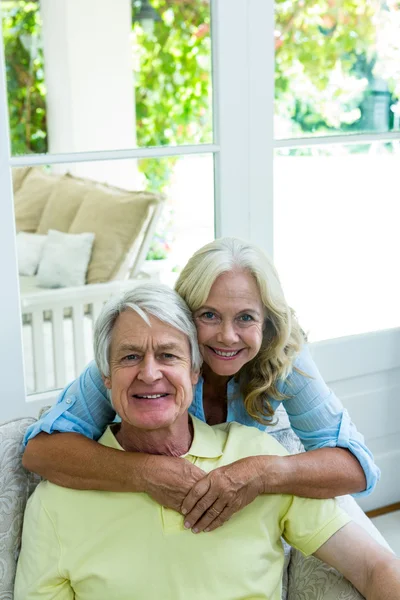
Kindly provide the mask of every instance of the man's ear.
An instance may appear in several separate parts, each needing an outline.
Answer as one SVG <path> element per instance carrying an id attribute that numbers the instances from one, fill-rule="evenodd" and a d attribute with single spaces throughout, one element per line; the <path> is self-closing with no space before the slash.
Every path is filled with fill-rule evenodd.
<path id="1" fill-rule="evenodd" d="M 192 371 L 191 374 L 191 381 L 192 385 L 196 385 L 198 383 L 200 372 L 198 371 Z"/>
<path id="2" fill-rule="evenodd" d="M 111 390 L 111 378 L 106 376 L 102 375 L 102 377 L 104 384 L 107 389 Z"/>

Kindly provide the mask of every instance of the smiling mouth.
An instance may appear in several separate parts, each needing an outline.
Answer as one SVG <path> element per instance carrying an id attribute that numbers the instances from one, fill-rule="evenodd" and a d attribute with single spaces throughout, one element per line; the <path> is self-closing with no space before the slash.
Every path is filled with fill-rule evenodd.
<path id="1" fill-rule="evenodd" d="M 169 395 L 170 394 L 164 393 L 166 394 L 146 394 L 148 395 L 140 394 L 134 394 L 133 397 L 139 399 L 157 399 L 165 397 Z"/>
<path id="2" fill-rule="evenodd" d="M 213 352 L 215 354 L 220 358 L 229 359 L 235 358 L 242 350 L 242 349 L 235 351 L 225 351 L 214 349 L 216 348 L 209 347 Z"/>

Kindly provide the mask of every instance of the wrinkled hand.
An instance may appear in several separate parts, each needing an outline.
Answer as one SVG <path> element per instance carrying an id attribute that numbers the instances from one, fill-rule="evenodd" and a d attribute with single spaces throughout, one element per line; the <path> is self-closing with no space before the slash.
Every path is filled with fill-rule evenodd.
<path id="1" fill-rule="evenodd" d="M 261 474 L 259 457 L 249 457 L 235 462 L 226 466 L 215 469 L 197 482 L 191 489 L 183 502 L 181 511 L 185 516 L 185 527 L 190 528 L 196 533 L 203 531 L 211 531 L 222 525 L 226 521 L 235 513 L 251 503 L 256 497 L 264 492 L 264 487 Z"/>
<path id="2" fill-rule="evenodd" d="M 145 491 L 156 501 L 161 505 L 175 510 L 181 512 L 182 503 L 193 486 L 207 475 L 203 470 L 197 467 L 186 460 L 181 458 L 157 456 L 149 456 L 144 475 L 145 481 Z"/>

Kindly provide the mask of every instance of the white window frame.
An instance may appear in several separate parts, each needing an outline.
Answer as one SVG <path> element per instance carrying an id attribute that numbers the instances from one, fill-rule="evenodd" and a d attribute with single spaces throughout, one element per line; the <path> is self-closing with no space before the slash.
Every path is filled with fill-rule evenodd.
<path id="1" fill-rule="evenodd" d="M 11 157 L 10 150 L 3 42 L 0 30 L 0 234 L 2 257 L 2 284 L 0 322 L 2 345 L 0 352 L 0 371 L 3 395 L 0 411 L 0 421 L 28 415 L 36 416 L 40 407 L 55 401 L 58 391 L 26 396 L 25 390 L 23 349 L 11 174 L 12 167 L 128 159 L 160 158 L 170 156 L 186 156 L 198 154 L 213 154 L 215 167 L 215 232 L 217 237 L 231 235 L 250 240 L 260 246 L 272 257 L 273 253 L 273 158 L 276 149 L 285 148 L 368 143 L 400 140 L 400 132 L 275 139 L 273 133 L 274 93 L 274 3 L 263 0 L 210 0 L 212 18 L 214 140 L 212 144 L 141 148 L 126 150 L 38 155 Z"/>
<path id="2" fill-rule="evenodd" d="M 11 172 L 12 167 L 108 160 L 155 158 L 213 153 L 215 166 L 215 220 L 216 236 L 232 235 L 248 239 L 258 244 L 272 255 L 273 243 L 273 211 L 272 182 L 273 148 L 273 96 L 274 62 L 273 38 L 274 22 L 274 3 L 263 0 L 211 0 L 212 18 L 214 143 L 173 147 L 143 148 L 128 150 L 11 157 L 10 148 L 3 38 L 0 30 L 0 235 L 2 255 L 2 285 L 0 323 L 2 346 L 0 352 L 0 377 L 3 391 L 0 412 L 0 421 L 26 416 L 37 416 L 39 408 L 55 401 L 58 391 L 27 396 L 25 392 L 22 335 Z"/>

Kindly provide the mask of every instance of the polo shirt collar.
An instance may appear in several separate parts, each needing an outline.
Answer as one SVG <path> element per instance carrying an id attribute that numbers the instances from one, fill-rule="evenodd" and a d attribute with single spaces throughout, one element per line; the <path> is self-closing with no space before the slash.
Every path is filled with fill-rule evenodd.
<path id="1" fill-rule="evenodd" d="M 190 414 L 193 424 L 194 434 L 191 446 L 188 452 L 184 455 L 182 457 L 192 456 L 200 458 L 217 458 L 223 455 L 223 436 L 217 436 L 218 431 Z M 124 450 L 117 440 L 110 427 L 110 425 L 99 440 L 99 443 L 112 448 L 120 450 Z"/>
<path id="2" fill-rule="evenodd" d="M 186 456 L 189 455 L 200 458 L 217 458 L 223 455 L 223 436 L 218 436 L 218 430 L 197 418 L 191 415 L 194 431 L 194 435 L 191 446 Z"/>

